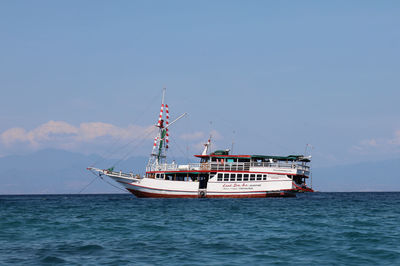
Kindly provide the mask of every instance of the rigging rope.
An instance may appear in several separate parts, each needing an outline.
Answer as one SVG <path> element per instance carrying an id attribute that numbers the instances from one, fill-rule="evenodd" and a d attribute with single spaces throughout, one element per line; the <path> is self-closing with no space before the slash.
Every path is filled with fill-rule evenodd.
<path id="1" fill-rule="evenodd" d="M 96 180 L 97 180 L 97 175 L 93 180 L 84 187 L 77 193 L 80 194 L 88 187 Z"/>
<path id="2" fill-rule="evenodd" d="M 177 147 L 177 148 L 182 155 L 184 156 L 188 163 L 190 161 L 189 158 L 187 151 L 186 154 L 181 148 L 175 141 L 174 138 L 171 138 L 171 142 L 172 141 L 174 145 L 172 146 L 176 147 Z"/>
<path id="3" fill-rule="evenodd" d="M 134 147 L 118 160 L 113 164 L 113 167 L 117 166 L 119 163 L 128 158 L 135 150 L 138 147 L 144 143 L 144 141 L 146 141 L 148 136 L 149 136 L 158 128 L 150 128 L 150 131 L 142 138 L 139 138 L 139 140 L 141 139 L 141 142 L 137 143 Z M 135 141 L 137 141 L 137 139 L 135 139 L 133 140 L 126 145 L 128 145 L 134 142 Z M 143 133 L 142 137 L 144 135 Z"/>
<path id="4" fill-rule="evenodd" d="M 97 175 L 97 174 L 91 171 L 89 172 L 95 176 L 93 180 L 84 187 L 77 193 L 80 194 L 87 188 L 95 181 L 99 178 L 103 181 L 117 189 L 122 191 L 126 193 L 127 191 L 117 186 L 116 186 L 113 184 L 104 179 L 101 175 Z"/>
<path id="5" fill-rule="evenodd" d="M 92 167 L 99 163 L 104 161 L 108 158 L 105 157 L 110 157 L 110 155 L 123 148 L 126 148 L 128 144 L 132 143 L 132 142 L 116 147 L 114 146 L 117 145 L 122 139 L 122 137 L 119 137 L 113 142 L 111 148 L 110 148 L 106 150 L 102 153 L 100 154 L 100 158 L 94 162 L 91 166 Z M 152 97 L 150 102 L 148 103 L 146 107 L 138 116 L 132 123 L 134 125 L 141 119 L 143 118 L 145 113 L 150 109 L 151 105 L 155 102 L 156 98 L 159 98 L 159 93 L 160 95 L 159 91 L 154 97 Z"/>

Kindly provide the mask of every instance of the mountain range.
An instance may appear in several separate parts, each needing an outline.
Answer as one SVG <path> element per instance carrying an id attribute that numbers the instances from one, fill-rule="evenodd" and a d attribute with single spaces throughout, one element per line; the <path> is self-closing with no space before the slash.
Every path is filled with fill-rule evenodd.
<path id="1" fill-rule="evenodd" d="M 9 156 L 0 158 L 0 194 L 53 194 L 98 193 L 124 193 L 118 186 L 109 179 L 101 179 L 92 174 L 86 168 L 93 165 L 99 168 L 107 168 L 117 164 L 114 170 L 119 170 L 143 174 L 148 158 L 143 156 L 131 157 L 125 160 L 111 159 L 106 160 L 96 155 L 86 155 L 60 150 L 49 149 L 38 151 L 29 155 Z M 321 191 L 400 191 L 400 173 L 396 170 L 400 164 L 400 159 L 371 162 L 320 168 L 314 166 L 312 184 L 315 190 Z"/>

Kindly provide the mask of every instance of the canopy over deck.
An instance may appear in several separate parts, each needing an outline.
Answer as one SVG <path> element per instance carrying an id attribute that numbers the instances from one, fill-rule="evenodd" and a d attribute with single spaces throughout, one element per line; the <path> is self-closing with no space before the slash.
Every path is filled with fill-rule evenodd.
<path id="1" fill-rule="evenodd" d="M 269 159 L 281 161 L 293 161 L 310 162 L 309 158 L 302 155 L 293 155 L 283 156 L 263 155 L 230 155 L 226 152 L 217 151 L 208 155 L 195 155 L 195 157 L 202 158 L 213 158 L 211 157 L 218 158 L 226 159 L 231 158 L 246 158 L 258 160 L 257 159 L 269 160 Z"/>
<path id="2" fill-rule="evenodd" d="M 261 155 L 251 155 L 251 158 L 256 159 L 269 159 L 287 161 L 295 161 L 310 162 L 310 159 L 305 157 L 302 155 L 297 155 L 279 156 Z"/>

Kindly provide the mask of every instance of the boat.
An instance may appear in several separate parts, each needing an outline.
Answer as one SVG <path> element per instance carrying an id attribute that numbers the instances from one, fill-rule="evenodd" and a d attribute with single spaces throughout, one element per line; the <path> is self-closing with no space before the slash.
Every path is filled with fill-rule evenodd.
<path id="1" fill-rule="evenodd" d="M 313 192 L 313 189 L 305 184 L 311 175 L 310 165 L 312 156 L 298 155 L 279 156 L 273 155 L 246 155 L 230 154 L 230 149 L 211 151 L 211 136 L 205 144 L 202 153 L 194 156 L 198 158 L 200 162 L 186 164 L 168 163 L 166 154 L 169 147 L 169 127 L 186 115 L 186 112 L 169 124 L 169 114 L 168 105 L 164 104 L 165 88 L 163 93 L 160 113 L 157 124 L 157 135 L 154 139 L 153 148 L 146 169 L 145 175 L 141 176 L 137 174 L 118 172 L 112 168 L 102 169 L 92 167 L 86 168 L 99 176 L 106 176 L 120 184 L 128 191 L 140 198 L 253 198 L 276 197 L 295 197 L 298 192 Z"/>

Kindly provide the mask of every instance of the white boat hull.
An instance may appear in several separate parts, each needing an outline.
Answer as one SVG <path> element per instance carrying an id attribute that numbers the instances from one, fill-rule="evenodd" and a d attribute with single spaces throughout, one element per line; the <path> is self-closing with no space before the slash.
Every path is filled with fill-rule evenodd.
<path id="1" fill-rule="evenodd" d="M 148 178 L 136 179 L 126 178 L 110 175 L 108 176 L 121 184 L 131 193 L 138 197 L 179 198 L 244 198 L 284 197 L 291 197 L 295 196 L 297 189 L 291 179 L 283 180 L 266 181 L 244 182 L 215 182 L 209 181 L 206 189 L 199 189 L 199 182 L 175 181 L 164 180 Z"/>

